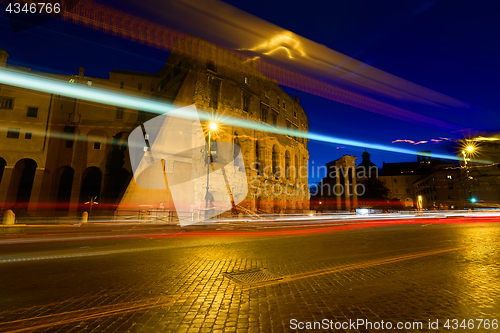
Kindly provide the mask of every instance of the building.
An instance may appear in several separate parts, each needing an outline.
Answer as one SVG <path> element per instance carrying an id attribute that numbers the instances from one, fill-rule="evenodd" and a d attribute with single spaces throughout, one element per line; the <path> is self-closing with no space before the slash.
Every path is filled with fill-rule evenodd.
<path id="1" fill-rule="evenodd" d="M 157 115 L 139 110 L 107 105 L 3 85 L 0 90 L 2 128 L 0 127 L 0 146 L 0 204 L 2 210 L 10 209 L 31 215 L 73 215 L 89 208 L 84 204 L 92 197 L 98 197 L 100 214 L 112 214 L 126 203 L 127 210 L 137 211 L 144 209 L 133 204 L 146 202 L 148 207 L 168 206 L 168 199 L 135 191 L 127 145 L 129 132 Z M 38 75 L 93 89 L 99 88 L 122 92 L 139 97 L 173 103 L 181 106 L 195 103 L 196 108 L 258 122 L 272 132 L 228 126 L 217 140 L 238 143 L 243 153 L 248 181 L 253 182 L 242 206 L 255 211 L 293 211 L 308 209 L 307 172 L 299 176 L 299 170 L 308 166 L 307 138 L 293 133 L 307 133 L 309 124 L 306 115 L 297 98 L 291 97 L 256 69 L 255 64 L 243 62 L 235 55 L 201 39 L 188 37 L 178 43 L 171 53 L 165 66 L 157 73 L 114 70 L 107 79 L 87 77 L 82 67 L 78 75 L 70 76 L 36 73 Z M 0 65 L 10 69 L 25 70 L 6 65 L 8 53 L 0 50 Z M 271 133 L 278 127 L 289 128 L 287 134 Z M 267 191 L 263 188 L 290 188 L 287 195 L 283 190 Z"/>
<path id="2" fill-rule="evenodd" d="M 450 206 L 450 202 L 444 200 L 445 195 L 441 190 L 440 197 L 434 189 L 436 184 L 430 183 L 429 178 L 440 179 L 441 175 L 435 174 L 437 170 L 456 168 L 456 164 L 452 162 L 444 162 L 438 159 L 431 159 L 431 151 L 426 151 L 417 153 L 417 161 L 413 162 L 384 163 L 380 179 L 390 191 L 390 196 L 391 201 L 400 203 L 402 208 L 413 209 L 417 209 L 418 196 L 425 192 L 425 206 L 434 207 L 433 204 L 439 198 L 443 204 Z"/>
<path id="3" fill-rule="evenodd" d="M 356 166 L 355 162 L 357 158 L 349 155 L 345 155 L 340 158 L 326 164 L 326 175 L 315 190 L 315 194 L 311 199 L 311 208 L 322 212 L 329 211 L 349 211 L 358 208 L 358 192 L 356 172 Z"/>
<path id="4" fill-rule="evenodd" d="M 414 183 L 414 186 L 417 199 L 420 202 L 423 209 L 458 209 L 460 204 L 460 200 L 458 184 L 460 171 L 456 168 L 452 168 L 446 169 L 437 170 Z"/>

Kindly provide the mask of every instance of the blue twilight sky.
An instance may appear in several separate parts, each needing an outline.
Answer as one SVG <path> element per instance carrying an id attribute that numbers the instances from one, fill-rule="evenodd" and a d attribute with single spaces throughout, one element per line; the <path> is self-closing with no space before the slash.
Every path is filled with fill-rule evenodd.
<path id="1" fill-rule="evenodd" d="M 447 110 L 432 110 L 432 117 L 457 125 L 461 130 L 453 133 L 435 127 L 431 128 L 379 115 L 284 87 L 291 96 L 299 95 L 301 104 L 308 114 L 311 131 L 371 143 L 443 153 L 453 153 L 454 144 L 445 141 L 435 144 L 422 144 L 415 146 L 408 143 L 390 143 L 395 140 L 402 139 L 417 141 L 435 139 L 442 137 L 455 139 L 485 131 L 496 132 L 499 128 L 496 115 L 499 103 L 500 45 L 498 38 L 500 31 L 500 2 L 400 0 L 372 1 L 368 0 L 330 1 L 231 1 L 226 2 L 247 12 L 372 66 L 407 80 L 471 104 L 475 112 L 464 113 Z M 86 76 L 107 77 L 112 68 L 155 72 L 161 68 L 168 57 L 168 53 L 136 43 L 56 20 L 28 30 L 12 33 L 3 6 L 0 4 L 0 48 L 9 51 L 9 64 L 31 67 L 33 70 L 77 74 L 79 65 L 86 68 Z M 321 165 L 347 154 L 360 157 L 363 149 L 335 145 L 311 141 L 309 147 L 311 164 Z M 413 161 L 417 157 L 369 149 L 373 161 L 381 166 L 382 162 Z M 129 12 L 141 7 L 139 2 L 110 1 L 106 3 Z M 311 182 L 318 181 L 317 175 L 311 175 Z M 424 114 L 430 110 L 413 109 Z M 141 16 L 147 18 L 148 13 L 139 11 Z"/>

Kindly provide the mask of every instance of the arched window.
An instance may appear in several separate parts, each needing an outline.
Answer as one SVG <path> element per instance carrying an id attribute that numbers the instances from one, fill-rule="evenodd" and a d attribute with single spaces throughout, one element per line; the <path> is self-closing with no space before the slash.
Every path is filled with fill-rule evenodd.
<path id="1" fill-rule="evenodd" d="M 294 162 L 294 172 L 295 180 L 298 181 L 299 181 L 299 159 L 298 155 L 295 155 Z"/>
<path id="2" fill-rule="evenodd" d="M 280 165 L 279 160 L 279 149 L 277 145 L 276 144 L 273 146 L 272 157 L 272 168 L 274 176 L 274 179 L 278 180 L 281 175 Z"/>
<path id="3" fill-rule="evenodd" d="M 285 153 L 285 171 L 286 179 L 290 179 L 291 177 L 291 168 L 290 170 L 291 162 L 291 155 L 289 151 L 287 150 Z"/>
<path id="4" fill-rule="evenodd" d="M 258 140 L 256 140 L 255 143 L 255 167 L 253 167 L 257 170 L 257 174 L 260 176 L 264 167 L 263 162 L 261 159 L 260 153 L 259 152 L 260 144 Z"/>

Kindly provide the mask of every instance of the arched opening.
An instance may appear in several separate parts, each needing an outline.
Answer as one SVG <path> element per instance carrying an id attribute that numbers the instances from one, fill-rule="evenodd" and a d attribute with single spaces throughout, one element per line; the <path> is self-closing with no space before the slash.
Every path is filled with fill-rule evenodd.
<path id="1" fill-rule="evenodd" d="M 285 153 L 285 169 L 286 179 L 290 179 L 291 177 L 291 168 L 290 170 L 291 162 L 291 155 L 289 151 L 287 150 Z"/>
<path id="2" fill-rule="evenodd" d="M 281 171 L 280 173 L 279 156 L 279 149 L 277 145 L 273 145 L 272 156 L 272 168 L 275 181 L 276 180 L 278 180 L 280 176 Z"/>
<path id="3" fill-rule="evenodd" d="M 82 181 L 80 195 L 80 203 L 83 204 L 88 201 L 92 197 L 97 197 L 97 202 L 100 198 L 101 190 L 102 174 L 100 169 L 96 167 L 90 167 L 85 170 L 82 176 Z"/>
<path id="4" fill-rule="evenodd" d="M 59 180 L 56 204 L 56 211 L 68 211 L 70 202 L 73 182 L 74 172 L 73 168 L 68 166 L 64 166 L 59 171 Z"/>
<path id="5" fill-rule="evenodd" d="M 262 170 L 264 170 L 265 165 L 264 167 L 263 159 L 260 152 L 261 144 L 259 140 L 256 140 L 255 143 L 255 164 L 256 162 L 255 169 L 257 170 L 257 174 L 260 175 L 262 174 Z"/>
<path id="6" fill-rule="evenodd" d="M 299 158 L 296 154 L 294 160 L 294 176 L 297 183 L 299 182 Z"/>
<path id="7" fill-rule="evenodd" d="M 34 160 L 30 159 L 22 159 L 17 162 L 14 168 L 14 174 L 13 180 L 15 181 L 13 189 L 15 192 L 15 200 L 16 206 L 26 208 L 30 200 L 32 189 L 36 171 L 37 164 Z"/>
<path id="8" fill-rule="evenodd" d="M 108 155 L 106 167 L 107 171 L 106 181 L 104 193 L 106 203 L 116 203 L 121 197 L 129 182 L 130 173 L 123 167 L 125 163 L 125 156 L 127 149 L 127 139 L 128 133 L 124 132 L 121 132 L 116 134 L 113 138 L 111 146 L 111 150 Z"/>
<path id="9" fill-rule="evenodd" d="M 0 184 L 3 176 L 3 175 L 6 164 L 6 161 L 2 158 L 0 158 Z"/>

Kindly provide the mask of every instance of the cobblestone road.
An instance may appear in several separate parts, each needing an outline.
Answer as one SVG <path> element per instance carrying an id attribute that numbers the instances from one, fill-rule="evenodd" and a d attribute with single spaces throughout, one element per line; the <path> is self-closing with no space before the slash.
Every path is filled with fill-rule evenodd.
<path id="1" fill-rule="evenodd" d="M 221 235 L 211 231 L 175 233 L 131 238 L 99 239 L 0 245 L 0 331 L 15 332 L 276 332 L 302 331 L 292 323 L 321 321 L 344 322 L 360 319 L 393 324 L 393 330 L 351 326 L 344 331 L 357 332 L 453 331 L 442 326 L 449 319 L 490 319 L 500 319 L 500 223 L 478 223 L 474 224 L 414 224 L 315 234 L 271 235 L 229 233 Z M 395 329 L 396 322 L 423 322 L 422 328 Z M 428 328 L 429 321 L 439 320 L 439 329 Z M 496 331 L 475 327 L 472 331 Z"/>

